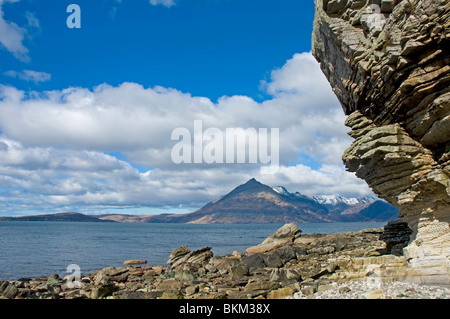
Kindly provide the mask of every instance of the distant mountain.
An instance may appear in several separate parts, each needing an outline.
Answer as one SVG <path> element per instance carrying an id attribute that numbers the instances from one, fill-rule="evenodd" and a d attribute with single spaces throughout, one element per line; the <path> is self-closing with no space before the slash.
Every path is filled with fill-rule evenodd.
<path id="1" fill-rule="evenodd" d="M 246 183 L 237 187 L 229 193 L 209 203 L 202 208 L 192 213 L 181 215 L 170 215 L 163 218 L 169 222 L 196 223 L 268 223 L 307 222 L 328 222 L 332 221 L 328 216 L 327 210 L 321 205 L 310 199 L 304 200 L 295 196 L 282 195 L 270 187 L 259 182 L 252 178 Z M 161 216 L 158 218 L 153 219 L 149 222 L 162 221 Z"/>
<path id="2" fill-rule="evenodd" d="M 98 218 L 78 213 L 69 212 L 69 213 L 46 214 L 44 215 L 25 216 L 17 217 L 0 217 L 0 221 L 53 221 L 76 222 L 113 222 L 110 220 L 102 220 Z"/>
<path id="3" fill-rule="evenodd" d="M 335 221 L 347 222 L 370 221 L 389 221 L 397 219 L 399 213 L 398 209 L 383 200 L 378 199 L 376 196 L 370 195 L 358 198 L 349 198 L 337 195 L 319 196 L 313 196 L 313 199 L 327 208 L 330 214 L 334 216 Z"/>
<path id="4" fill-rule="evenodd" d="M 149 222 L 215 223 L 284 223 L 291 222 L 295 223 L 308 222 L 350 222 L 373 221 L 387 221 L 397 219 L 399 213 L 397 209 L 388 203 L 373 196 L 368 196 L 357 198 L 349 198 L 337 195 L 329 196 L 317 196 L 309 197 L 298 192 L 292 194 L 282 186 L 270 187 L 252 179 L 246 183 L 236 188 L 229 193 L 216 199 L 195 212 L 182 215 L 175 215 L 155 216 L 148 219 Z"/>
<path id="5" fill-rule="evenodd" d="M 319 196 L 309 197 L 300 193 L 291 193 L 282 186 L 270 187 L 252 179 L 246 183 L 237 187 L 229 193 L 210 202 L 200 209 L 191 213 L 179 215 L 175 214 L 167 214 L 152 216 L 110 215 L 99 217 L 117 221 L 163 223 L 289 223 L 316 222 L 345 222 L 368 221 L 386 221 L 396 219 L 398 214 L 397 209 L 389 204 L 373 196 L 368 196 L 361 198 L 347 198 L 340 196 Z"/>
<path id="6" fill-rule="evenodd" d="M 0 220 L 33 221 L 75 221 L 96 222 L 159 223 L 222 223 L 226 224 L 241 223 L 292 223 L 315 222 L 350 222 L 373 221 L 388 221 L 397 219 L 399 211 L 388 203 L 373 196 L 368 196 L 360 198 L 348 198 L 336 195 L 328 196 L 317 196 L 309 197 L 298 192 L 290 193 L 283 186 L 269 187 L 252 178 L 246 183 L 237 187 L 229 193 L 214 200 L 198 210 L 187 214 L 167 214 L 144 216 L 112 214 L 97 216 L 90 216 L 77 213 L 66 213 L 18 217 L 4 217 Z"/>

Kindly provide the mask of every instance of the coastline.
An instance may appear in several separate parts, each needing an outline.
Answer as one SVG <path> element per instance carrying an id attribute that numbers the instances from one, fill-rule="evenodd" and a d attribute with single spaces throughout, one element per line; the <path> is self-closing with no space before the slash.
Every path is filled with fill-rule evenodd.
<path id="1" fill-rule="evenodd" d="M 13 222 L 0 222 L 0 229 L 2 244 L 2 259 L 0 263 L 0 280 L 15 280 L 25 277 L 42 277 L 54 274 L 64 277 L 68 274 L 67 265 L 78 264 L 83 274 L 92 273 L 99 269 L 110 266 L 121 267 L 124 260 L 135 259 L 146 259 L 149 265 L 165 265 L 169 255 L 176 248 L 187 245 L 193 250 L 210 245 L 215 255 L 225 255 L 237 251 L 244 252 L 247 248 L 258 244 L 284 224 L 212 224 L 200 225 L 196 224 L 106 223 L 60 222 Z M 370 228 L 379 228 L 385 226 L 386 222 L 366 222 L 362 223 L 309 223 L 297 224 L 304 233 L 320 233 L 325 234 L 347 232 Z"/>
<path id="2" fill-rule="evenodd" d="M 186 245 L 175 250 L 168 257 L 168 265 L 147 266 L 141 261 L 135 261 L 121 267 L 106 267 L 89 274 L 80 275 L 79 285 L 72 286 L 74 277 L 68 276 L 61 278 L 57 275 L 40 278 L 23 278 L 16 281 L 0 281 L 0 298 L 17 299 L 236 299 L 329 298 L 333 299 L 348 298 L 391 299 L 404 298 L 449 299 L 450 295 L 449 287 L 419 286 L 415 283 L 404 283 L 408 278 L 407 261 L 401 254 L 401 247 L 406 245 L 405 238 L 398 237 L 398 227 L 404 227 L 397 222 L 378 229 L 368 229 L 354 232 L 333 234 L 301 234 L 301 230 L 294 224 L 286 224 L 259 245 L 248 248 L 246 253 L 235 252 L 229 255 L 215 256 L 211 251 L 211 247 L 205 247 L 191 252 Z"/>

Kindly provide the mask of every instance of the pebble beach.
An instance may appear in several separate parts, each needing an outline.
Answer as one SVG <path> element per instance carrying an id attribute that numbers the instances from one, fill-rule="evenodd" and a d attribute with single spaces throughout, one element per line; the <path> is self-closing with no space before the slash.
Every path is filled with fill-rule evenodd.
<path id="1" fill-rule="evenodd" d="M 399 282 L 385 283 L 377 285 L 372 284 L 365 281 L 349 281 L 351 282 L 339 283 L 332 283 L 332 284 L 319 287 L 319 291 L 313 294 L 305 294 L 301 291 L 297 292 L 292 296 L 288 297 L 290 299 L 450 299 L 450 289 L 442 286 L 428 286 L 411 283 Z"/>

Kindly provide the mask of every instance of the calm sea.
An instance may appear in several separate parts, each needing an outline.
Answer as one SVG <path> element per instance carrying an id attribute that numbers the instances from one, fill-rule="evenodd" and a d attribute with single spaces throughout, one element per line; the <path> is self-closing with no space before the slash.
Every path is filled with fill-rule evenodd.
<path id="1" fill-rule="evenodd" d="M 148 265 L 165 264 L 171 252 L 176 248 L 186 245 L 192 250 L 210 245 L 215 255 L 231 254 L 235 250 L 242 252 L 247 248 L 258 244 L 278 229 L 283 224 L 244 224 L 222 225 L 160 224 L 95 223 L 75 222 L 0 222 L 0 280 L 15 280 L 25 277 L 35 278 L 57 274 L 65 277 L 68 264 L 76 264 L 80 266 L 82 274 L 91 273 L 100 268 L 111 266 L 121 266 L 123 261 L 131 259 L 143 259 L 148 261 Z M 297 224 L 304 233 L 335 233 L 382 227 L 385 222 L 366 222 L 364 223 L 315 223 Z"/>

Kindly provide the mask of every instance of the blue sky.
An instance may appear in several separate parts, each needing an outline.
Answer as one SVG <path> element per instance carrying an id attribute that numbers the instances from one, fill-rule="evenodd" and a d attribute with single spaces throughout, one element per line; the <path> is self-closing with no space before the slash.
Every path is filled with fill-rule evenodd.
<path id="1" fill-rule="evenodd" d="M 346 171 L 341 162 L 342 153 L 351 143 L 344 124 L 345 117 L 336 98 L 311 53 L 311 36 L 314 13 L 314 1 L 282 0 L 99 0 L 94 1 L 30 0 L 0 0 L 0 216 L 69 211 L 92 213 L 110 212 L 148 214 L 164 212 L 186 212 L 196 209 L 253 177 L 271 186 L 284 185 L 289 191 L 307 194 L 362 196 L 371 192 L 365 183 Z M 203 120 L 204 126 L 224 131 L 228 128 L 277 128 L 280 132 L 279 148 L 280 165 L 277 171 L 269 173 L 262 164 L 231 165 L 223 164 L 175 165 L 170 155 L 174 144 L 170 133 L 178 127 L 191 129 L 195 120 Z M 66 24 L 68 4 L 77 3 L 81 9 L 81 29 L 69 29 Z"/>
<path id="2" fill-rule="evenodd" d="M 180 0 L 169 8 L 163 5 L 150 5 L 149 0 L 124 0 L 119 3 L 115 0 L 77 1 L 44 0 L 36 1 L 23 0 L 16 3 L 4 3 L 4 18 L 26 27 L 28 34 L 24 40 L 30 62 L 24 63 L 5 50 L 1 50 L 1 83 L 10 83 L 21 89 L 44 90 L 62 89 L 70 86 L 93 87 L 105 82 L 111 85 L 118 85 L 126 81 L 133 82 L 152 87 L 156 85 L 175 88 L 196 96 L 205 96 L 215 100 L 224 95 L 247 95 L 259 100 L 264 95 L 259 88 L 259 81 L 269 76 L 273 67 L 281 65 L 295 53 L 310 51 L 313 14 L 313 1 L 284 0 L 274 1 L 234 0 Z M 20 70 L 26 68 L 51 74 L 52 80 L 36 84 L 8 78 L 3 72 L 11 70 Z M 66 9 L 69 3 L 77 3 L 81 9 L 82 29 L 69 29 L 66 25 Z M 39 21 L 39 27 L 27 26 L 30 13 Z"/>

